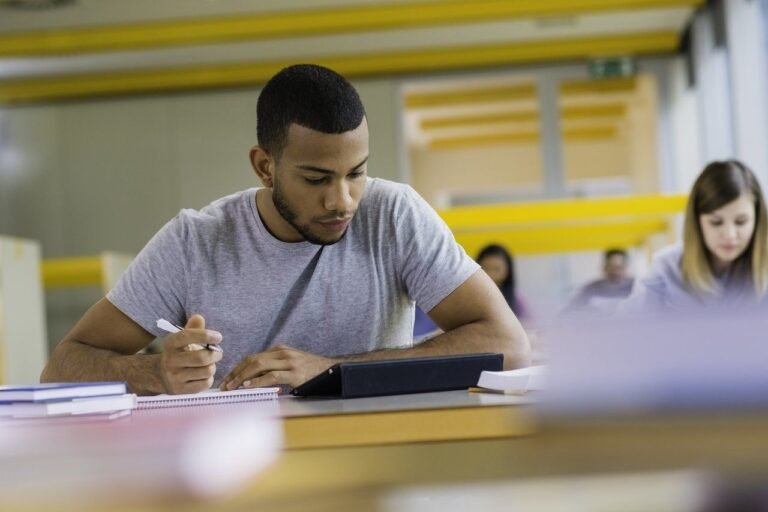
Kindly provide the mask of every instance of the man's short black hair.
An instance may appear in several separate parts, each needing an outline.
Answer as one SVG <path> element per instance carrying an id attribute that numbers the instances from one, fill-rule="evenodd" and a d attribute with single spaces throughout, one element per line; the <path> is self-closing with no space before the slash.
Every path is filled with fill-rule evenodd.
<path id="1" fill-rule="evenodd" d="M 628 254 L 626 250 L 618 248 L 612 248 L 604 251 L 604 261 L 608 261 L 610 259 L 614 256 L 622 256 L 624 260 L 628 260 Z"/>
<path id="2" fill-rule="evenodd" d="M 294 123 L 313 130 L 330 134 L 342 133 L 356 129 L 361 123 L 365 115 L 364 108 L 356 90 L 344 77 L 325 67 L 309 64 L 297 64 L 283 69 L 269 80 L 260 93 L 257 104 L 257 135 L 259 145 L 277 160 L 285 146 L 290 125 Z"/>

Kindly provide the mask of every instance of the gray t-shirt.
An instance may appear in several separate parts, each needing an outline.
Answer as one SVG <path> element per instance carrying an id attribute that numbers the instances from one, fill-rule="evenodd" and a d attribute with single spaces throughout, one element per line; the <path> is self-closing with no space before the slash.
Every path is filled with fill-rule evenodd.
<path id="1" fill-rule="evenodd" d="M 149 241 L 107 297 L 110 302 L 154 336 L 165 335 L 154 325 L 160 317 L 182 326 L 194 312 L 204 315 L 207 327 L 223 333 L 224 358 L 217 366 L 216 381 L 226 375 L 243 357 L 280 343 L 317 354 L 336 356 L 411 345 L 414 313 L 413 300 L 428 312 L 480 268 L 455 241 L 453 235 L 436 213 L 410 186 L 369 177 L 362 200 L 343 240 L 325 247 L 307 242 L 285 243 L 270 235 L 257 212 L 254 188 L 219 199 L 201 210 L 183 210 Z"/>

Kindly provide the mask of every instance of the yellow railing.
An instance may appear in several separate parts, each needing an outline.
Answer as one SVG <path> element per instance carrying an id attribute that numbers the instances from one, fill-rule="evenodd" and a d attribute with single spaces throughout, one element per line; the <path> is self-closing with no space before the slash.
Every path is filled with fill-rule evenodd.
<path id="1" fill-rule="evenodd" d="M 683 212 L 686 202 L 686 195 L 673 195 L 665 196 L 653 195 L 617 198 L 561 200 L 553 201 L 473 207 L 460 207 L 439 211 L 441 216 L 453 231 L 457 240 L 469 254 L 476 255 L 483 246 L 492 243 L 498 243 L 506 246 L 516 254 L 533 254 L 605 249 L 613 247 L 626 248 L 644 245 L 653 235 L 670 233 L 672 217 Z"/>
<path id="2" fill-rule="evenodd" d="M 41 269 L 44 288 L 58 288 L 88 286 L 101 286 L 105 293 L 112 287 L 121 273 L 125 270 L 132 259 L 131 255 L 109 252 L 105 252 L 95 256 L 69 258 L 47 259 L 41 263 Z"/>
<path id="3" fill-rule="evenodd" d="M 57 288 L 77 286 L 82 286 L 101 285 L 103 273 L 102 256 L 95 256 L 93 257 L 87 257 L 52 259 L 44 260 L 41 265 L 42 275 L 45 288 Z"/>

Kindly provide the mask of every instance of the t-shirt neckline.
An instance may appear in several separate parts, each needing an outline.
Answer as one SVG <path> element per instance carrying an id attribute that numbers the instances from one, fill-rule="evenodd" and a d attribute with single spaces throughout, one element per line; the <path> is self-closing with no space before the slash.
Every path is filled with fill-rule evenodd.
<path id="1" fill-rule="evenodd" d="M 299 250 L 306 250 L 319 247 L 305 240 L 297 242 L 286 242 L 278 239 L 268 230 L 258 210 L 256 202 L 257 191 L 261 189 L 257 187 L 251 189 L 247 195 L 246 199 L 249 204 L 249 208 L 252 214 L 254 222 L 261 239 L 267 243 L 277 248 Z"/>

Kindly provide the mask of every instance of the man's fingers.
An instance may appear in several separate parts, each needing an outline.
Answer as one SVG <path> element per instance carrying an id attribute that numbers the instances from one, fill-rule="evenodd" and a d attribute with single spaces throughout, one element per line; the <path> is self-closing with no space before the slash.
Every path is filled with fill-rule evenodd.
<path id="1" fill-rule="evenodd" d="M 259 367 L 269 363 L 264 363 L 271 358 L 263 353 L 248 356 L 241 360 L 229 373 L 223 380 L 220 387 L 222 390 L 231 389 L 235 389 L 234 387 L 230 387 L 229 383 L 235 380 L 250 367 L 252 372 L 258 372 Z M 240 379 L 241 382 L 244 379 Z"/>
<path id="2" fill-rule="evenodd" d="M 202 329 L 189 329 L 185 329 L 177 333 L 167 336 L 165 340 L 165 348 L 168 350 L 185 351 L 194 350 L 196 347 L 186 348 L 190 345 L 220 344 L 222 341 L 222 335 L 218 331 Z"/>
<path id="3" fill-rule="evenodd" d="M 272 371 L 257 377 L 245 380 L 242 385 L 245 388 L 268 387 L 272 387 L 286 385 L 292 387 L 296 387 L 301 384 L 302 384 L 301 379 L 294 371 Z"/>
<path id="4" fill-rule="evenodd" d="M 236 389 L 243 385 L 244 381 L 249 380 L 264 374 L 277 371 L 291 370 L 292 366 L 290 362 L 286 360 L 252 356 L 243 360 L 244 361 L 224 379 L 221 386 L 221 390 L 229 390 Z"/>
<path id="5" fill-rule="evenodd" d="M 214 377 L 210 377 L 204 379 L 189 381 L 185 383 L 183 389 L 183 393 L 198 393 L 210 389 L 214 381 Z"/>
<path id="6" fill-rule="evenodd" d="M 186 324 L 185 329 L 205 329 L 205 321 L 203 316 L 198 314 L 193 314 L 188 320 Z"/>
<path id="7" fill-rule="evenodd" d="M 190 368 L 186 369 L 183 373 L 183 378 L 188 382 L 200 380 L 203 380 L 214 377 L 216 369 L 216 364 L 212 364 L 207 366 L 194 368 Z"/>
<path id="8" fill-rule="evenodd" d="M 207 366 L 216 363 L 221 360 L 223 356 L 223 352 L 218 352 L 206 350 L 198 350 L 194 351 L 183 351 L 170 353 L 166 360 L 166 366 L 173 368 L 194 368 Z"/>

